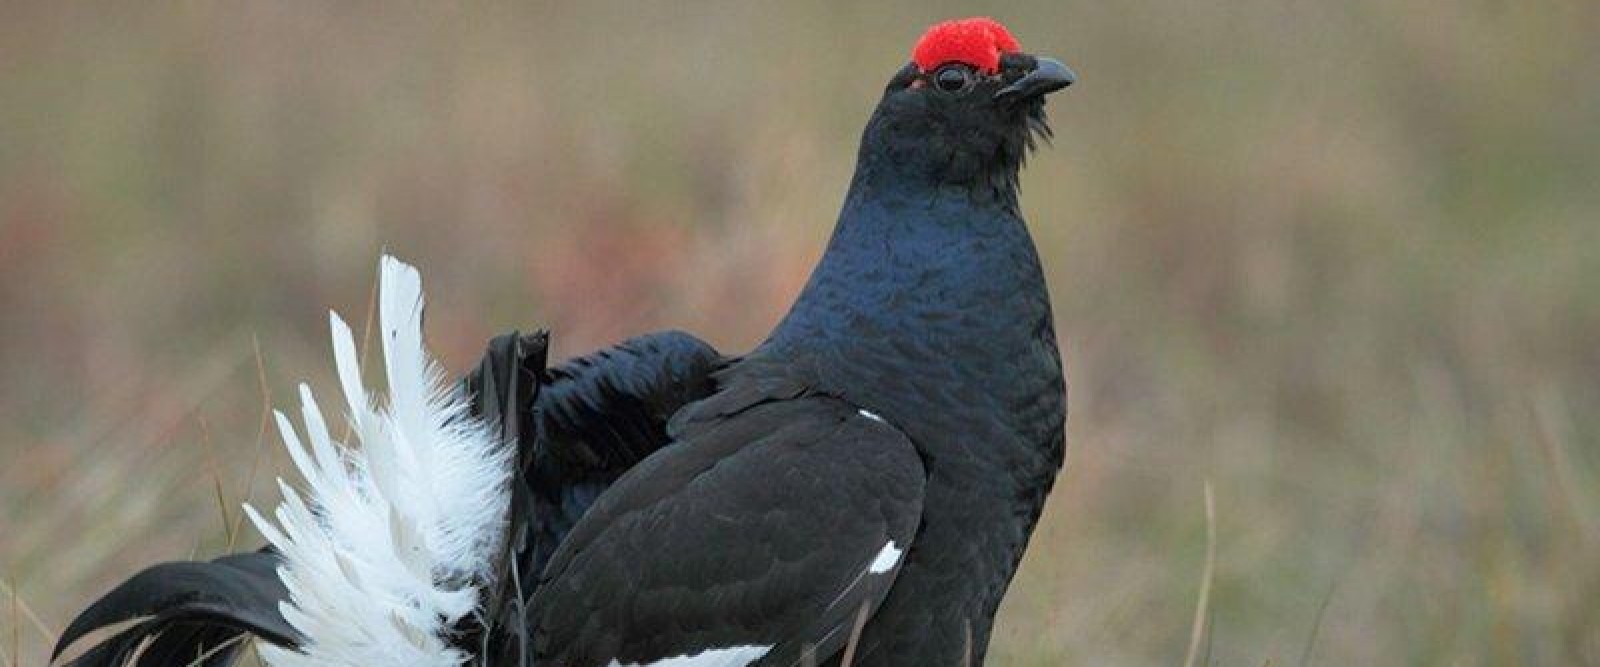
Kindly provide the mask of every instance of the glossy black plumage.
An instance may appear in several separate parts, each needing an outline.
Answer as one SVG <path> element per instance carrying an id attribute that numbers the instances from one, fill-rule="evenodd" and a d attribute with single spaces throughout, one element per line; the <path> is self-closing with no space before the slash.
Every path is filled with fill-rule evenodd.
<path id="1" fill-rule="evenodd" d="M 908 551 L 881 602 L 872 602 L 856 654 L 856 665 L 951 665 L 983 660 L 995 612 L 1059 469 L 1064 452 L 1065 386 L 1042 269 L 1017 205 L 1017 171 L 1036 134 L 1047 134 L 1040 97 L 995 99 L 995 93 L 1027 75 L 1038 61 L 1019 54 L 1003 58 L 1004 72 L 957 93 L 932 90 L 914 66 L 895 75 L 863 136 L 857 171 L 827 251 L 794 307 L 765 343 L 715 375 L 717 393 L 684 409 L 671 422 L 672 442 L 629 472 L 582 518 L 555 557 L 536 594 L 538 664 L 574 667 L 639 664 L 747 645 L 773 646 L 755 665 L 790 665 L 809 643 L 824 665 L 838 662 L 840 645 L 794 617 L 817 618 L 806 604 L 846 575 L 877 512 L 892 504 L 902 520 L 916 508 L 920 516 Z M 895 439 L 842 433 L 799 440 L 835 452 L 824 462 L 789 453 L 763 456 L 745 447 L 850 410 L 877 420 Z M 885 483 L 838 497 L 808 497 L 802 484 L 774 477 L 785 473 L 881 477 Z M 872 457 L 903 457 L 901 442 L 909 444 L 919 464 L 892 464 Z M 836 527 L 831 537 L 810 530 L 817 525 Z"/>
<path id="2" fill-rule="evenodd" d="M 898 562 L 878 573 L 869 568 L 881 551 L 909 546 L 920 518 L 925 472 L 913 446 L 898 429 L 860 413 L 858 408 L 827 396 L 760 402 L 738 412 L 685 425 L 673 446 L 643 461 L 606 492 L 557 551 L 536 592 L 538 665 L 646 664 L 665 657 L 694 655 L 710 649 L 760 645 L 769 664 L 795 664 L 807 647 L 828 656 L 841 647 L 858 612 L 877 608 L 892 582 Z"/>
<path id="3" fill-rule="evenodd" d="M 480 625 L 460 628 L 459 643 L 485 665 L 588 667 L 641 664 L 741 647 L 761 647 L 734 665 L 838 664 L 851 624 L 864 612 L 854 665 L 870 667 L 981 664 L 996 612 L 1063 461 L 1066 389 L 1042 267 L 1018 206 L 1018 171 L 1037 136 L 1048 136 L 1042 94 L 1066 84 L 1059 73 L 1035 94 L 1004 94 L 1040 65 L 1031 55 L 1004 54 L 999 73 L 952 92 L 929 85 L 928 74 L 908 65 L 892 78 L 862 137 L 858 166 L 828 249 L 792 309 L 764 343 L 744 357 L 728 360 L 686 333 L 655 334 L 546 370 L 544 337 L 513 334 L 495 340 L 478 371 L 464 382 L 479 414 L 501 425 L 519 446 L 507 553 Z M 883 572 L 871 567 L 886 543 L 903 550 Z"/>
<path id="4" fill-rule="evenodd" d="M 533 658 L 529 642 L 529 601 L 537 578 L 569 530 L 610 485 L 637 462 L 667 443 L 666 421 L 684 405 L 711 393 L 711 373 L 723 363 L 722 357 L 707 344 L 685 333 L 670 331 L 641 336 L 549 369 L 545 368 L 547 335 L 508 334 L 492 340 L 479 369 L 463 381 L 480 415 L 490 420 L 505 419 L 505 432 L 521 444 L 512 486 L 510 533 L 496 588 L 487 601 L 484 627 L 470 628 L 461 645 L 477 649 L 483 664 L 523 665 Z"/>
<path id="5" fill-rule="evenodd" d="M 63 632 L 51 657 L 56 659 L 70 645 L 92 631 L 118 623 L 138 619 L 134 624 L 115 634 L 69 663 L 76 667 L 97 667 L 123 664 L 150 638 L 150 645 L 142 649 L 140 665 L 187 664 L 209 653 L 201 667 L 230 664 L 238 648 L 237 637 L 245 632 L 276 643 L 294 643 L 299 637 L 277 612 L 277 602 L 288 597 L 275 572 L 278 557 L 269 550 L 256 552 L 228 555 L 209 562 L 171 562 L 153 566 L 128 579 L 82 612 Z"/>

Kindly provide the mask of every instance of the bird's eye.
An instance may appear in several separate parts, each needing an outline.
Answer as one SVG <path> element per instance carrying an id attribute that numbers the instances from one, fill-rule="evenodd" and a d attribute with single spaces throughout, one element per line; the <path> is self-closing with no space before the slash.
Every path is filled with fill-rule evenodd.
<path id="1" fill-rule="evenodd" d="M 971 84 L 974 78 L 970 68 L 960 65 L 952 65 L 940 69 L 934 76 L 935 83 L 940 90 L 949 93 L 961 92 Z"/>

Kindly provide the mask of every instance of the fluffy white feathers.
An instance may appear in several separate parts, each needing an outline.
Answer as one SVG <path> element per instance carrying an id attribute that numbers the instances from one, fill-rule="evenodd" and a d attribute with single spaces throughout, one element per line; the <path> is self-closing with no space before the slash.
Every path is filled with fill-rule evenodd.
<path id="1" fill-rule="evenodd" d="M 305 479 L 305 497 L 279 479 L 283 500 L 274 513 L 276 526 L 246 505 L 251 520 L 284 557 L 279 572 L 291 595 L 281 609 L 287 621 L 307 638 L 300 653 L 262 646 L 263 659 L 275 667 L 402 665 L 424 667 L 458 667 L 468 656 L 449 647 L 446 635 L 455 623 L 475 610 L 505 528 L 511 448 L 502 446 L 490 427 L 468 417 L 466 401 L 445 386 L 442 371 L 426 354 L 421 334 L 423 303 L 420 275 L 414 268 L 386 255 L 380 265 L 380 327 L 389 394 L 386 404 L 375 403 L 362 383 L 356 345 L 350 329 L 337 314 L 330 314 L 335 359 L 357 448 L 335 441 L 308 387 L 301 385 L 301 409 L 309 450 L 285 415 L 276 412 L 277 424 L 293 462 Z"/>

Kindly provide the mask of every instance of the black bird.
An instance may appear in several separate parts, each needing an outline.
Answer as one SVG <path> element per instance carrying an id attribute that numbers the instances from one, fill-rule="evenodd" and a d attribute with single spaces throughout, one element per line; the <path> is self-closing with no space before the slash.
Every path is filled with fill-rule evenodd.
<path id="1" fill-rule="evenodd" d="M 64 633 L 56 653 L 94 629 L 129 619 L 142 619 L 76 658 L 76 665 L 231 664 L 242 632 L 269 643 L 264 657 L 273 665 L 374 664 L 408 659 L 416 664 L 573 667 L 837 665 L 849 651 L 854 665 L 981 665 L 995 615 L 1064 458 L 1065 385 L 1043 273 L 1018 205 L 1018 172 L 1038 137 L 1048 137 L 1043 97 L 1074 82 L 1074 73 L 1056 60 L 1025 54 L 1003 26 L 987 18 L 933 25 L 890 81 L 862 136 L 857 169 L 828 249 L 792 309 L 763 344 L 744 356 L 726 357 L 686 333 L 656 333 L 548 368 L 545 335 L 508 334 L 492 341 L 481 365 L 452 392 L 439 392 L 420 342 L 420 286 L 410 267 L 385 260 L 382 322 L 391 395 L 387 410 L 369 408 L 343 325 L 335 320 L 336 357 L 362 449 L 345 449 L 318 436 L 322 418 L 306 391 L 308 448 L 279 420 L 310 486 L 309 504 L 288 488 L 276 524 L 258 519 L 273 546 L 207 563 L 168 563 L 142 572 L 92 605 Z"/>

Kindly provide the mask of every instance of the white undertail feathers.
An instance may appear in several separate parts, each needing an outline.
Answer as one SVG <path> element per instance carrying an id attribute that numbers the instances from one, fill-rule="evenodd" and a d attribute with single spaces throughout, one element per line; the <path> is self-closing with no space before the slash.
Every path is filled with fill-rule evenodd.
<path id="1" fill-rule="evenodd" d="M 306 638 L 300 652 L 263 646 L 262 657 L 273 667 L 375 666 L 458 667 L 469 657 L 449 645 L 450 628 L 477 609 L 507 522 L 511 447 L 502 444 L 492 427 L 470 417 L 466 398 L 446 386 L 443 372 L 425 352 L 421 333 L 423 304 L 420 275 L 414 268 L 386 255 L 381 259 L 379 314 L 388 397 L 381 405 L 365 391 L 353 332 L 337 314 L 330 313 L 334 355 L 348 413 L 349 431 L 360 448 L 335 440 L 308 387 L 300 385 L 301 411 L 308 449 L 287 417 L 274 413 L 290 456 L 304 479 L 303 493 L 278 480 L 284 498 L 274 513 L 276 526 L 247 505 L 249 517 L 284 558 L 279 573 L 291 596 L 280 608 L 286 620 Z"/>

